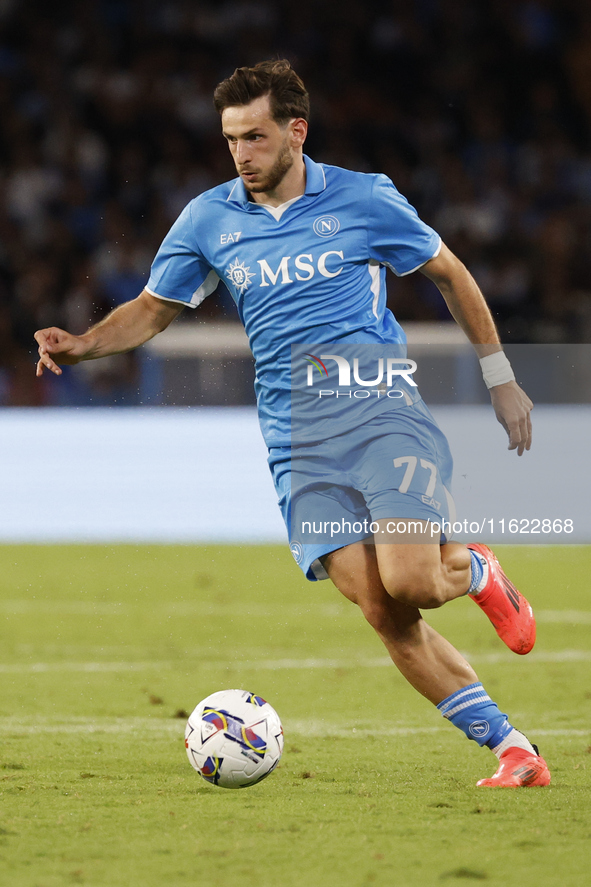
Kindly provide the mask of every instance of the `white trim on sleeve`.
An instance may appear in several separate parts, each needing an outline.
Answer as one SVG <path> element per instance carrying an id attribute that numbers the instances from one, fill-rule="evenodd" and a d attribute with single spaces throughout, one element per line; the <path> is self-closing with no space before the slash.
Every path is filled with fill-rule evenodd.
<path id="1" fill-rule="evenodd" d="M 438 256 L 441 250 L 442 246 L 442 241 L 440 236 L 439 238 L 439 242 L 436 250 L 430 258 L 421 263 L 415 267 L 405 272 L 399 273 L 390 263 L 385 263 L 393 272 L 397 277 L 402 277 L 406 276 L 415 272 L 425 265 L 429 261 L 434 258 Z"/>
<path id="2" fill-rule="evenodd" d="M 172 302 L 185 306 L 195 308 L 203 302 L 205 298 L 213 292 L 216 288 L 220 279 L 216 272 L 212 269 L 207 276 L 202 284 L 193 294 L 189 302 L 179 299 L 164 296 L 152 290 L 147 285 L 143 288 L 151 295 L 161 300 Z"/>
<path id="3" fill-rule="evenodd" d="M 157 293 L 146 286 L 144 286 L 144 290 L 159 300 L 171 302 L 187 307 L 197 307 L 180 299 L 175 299 L 168 297 L 162 296 L 161 294 Z"/>

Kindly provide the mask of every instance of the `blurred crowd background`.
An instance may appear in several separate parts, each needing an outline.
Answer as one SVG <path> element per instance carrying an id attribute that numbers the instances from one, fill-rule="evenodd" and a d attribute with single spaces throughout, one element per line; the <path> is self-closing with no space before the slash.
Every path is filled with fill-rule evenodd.
<path id="1" fill-rule="evenodd" d="M 313 113 L 307 151 L 314 159 L 359 170 L 385 172 L 472 271 L 485 292 L 506 342 L 590 342 L 591 330 L 591 5 L 585 0 L 297 0 L 62 0 L 58 3 L 0 0 L 0 404 L 29 405 L 55 402 L 55 385 L 34 379 L 34 329 L 54 324 L 80 333 L 116 305 L 138 295 L 147 280 L 151 260 L 168 228 L 189 199 L 235 174 L 210 100 L 214 86 L 237 67 L 274 56 L 289 58 L 311 92 Z M 83 403 L 134 403 L 140 358 L 127 356 L 99 364 L 87 373 Z M 389 279 L 389 301 L 399 320 L 446 320 L 448 313 L 437 291 L 421 274 Z M 196 312 L 184 312 L 180 322 L 231 322 L 237 317 L 224 287 Z"/>

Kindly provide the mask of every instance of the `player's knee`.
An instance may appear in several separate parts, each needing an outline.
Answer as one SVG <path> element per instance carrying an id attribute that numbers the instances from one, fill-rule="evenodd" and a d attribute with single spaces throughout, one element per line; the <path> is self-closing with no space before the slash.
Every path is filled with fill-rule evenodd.
<path id="1" fill-rule="evenodd" d="M 391 628 L 392 619 L 390 611 L 386 601 L 369 601 L 362 603 L 361 608 L 364 616 L 367 621 L 378 634 L 384 635 L 390 632 Z"/>
<path id="2" fill-rule="evenodd" d="M 388 594 L 396 600 L 407 605 L 421 609 L 431 609 L 440 607 L 446 602 L 447 598 L 438 572 L 434 570 L 417 570 L 395 573 L 381 577 Z"/>
<path id="3" fill-rule="evenodd" d="M 381 638 L 386 638 L 391 642 L 395 643 L 399 655 L 403 657 L 408 653 L 409 659 L 415 655 L 417 645 L 422 642 L 423 621 L 417 609 L 411 610 L 404 607 L 403 612 L 389 595 L 381 599 L 365 601 L 360 604 L 364 617 Z"/>

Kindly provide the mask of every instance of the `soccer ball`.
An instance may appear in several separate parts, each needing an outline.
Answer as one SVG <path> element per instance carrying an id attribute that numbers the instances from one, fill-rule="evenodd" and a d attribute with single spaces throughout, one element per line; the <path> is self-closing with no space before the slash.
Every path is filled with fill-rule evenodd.
<path id="1" fill-rule="evenodd" d="M 185 744 L 190 763 L 207 782 L 225 788 L 240 788 L 254 785 L 269 775 L 279 762 L 283 749 L 283 732 L 280 720 L 274 709 L 261 697 L 246 691 L 233 689 L 216 692 L 201 701 L 190 715 L 185 732 Z"/>

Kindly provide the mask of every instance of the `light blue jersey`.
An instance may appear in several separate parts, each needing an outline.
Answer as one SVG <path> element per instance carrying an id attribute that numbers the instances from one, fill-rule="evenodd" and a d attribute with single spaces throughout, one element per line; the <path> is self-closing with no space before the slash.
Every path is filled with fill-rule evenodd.
<path id="1" fill-rule="evenodd" d="M 399 276 L 411 273 L 438 254 L 442 242 L 436 232 L 425 224 L 385 175 L 360 173 L 316 163 L 306 156 L 306 189 L 303 196 L 290 204 L 278 220 L 265 208 L 251 201 L 240 178 L 213 188 L 191 201 L 175 222 L 156 255 L 146 289 L 155 296 L 195 307 L 223 281 L 236 302 L 255 360 L 257 401 L 263 437 L 269 447 L 290 446 L 291 346 L 306 343 L 405 343 L 404 332 L 386 305 L 385 266 Z"/>

